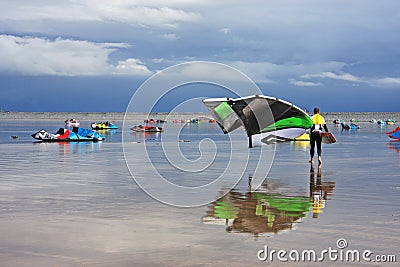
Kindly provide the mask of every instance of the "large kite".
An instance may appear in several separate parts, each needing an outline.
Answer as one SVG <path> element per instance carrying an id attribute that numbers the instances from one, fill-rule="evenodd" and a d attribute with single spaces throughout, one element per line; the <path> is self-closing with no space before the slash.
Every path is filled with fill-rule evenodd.
<path id="1" fill-rule="evenodd" d="M 288 102 L 272 97 L 260 95 L 255 95 L 235 99 L 229 98 L 218 98 L 204 99 L 203 102 L 207 107 L 222 129 L 224 133 L 229 133 L 243 125 L 249 138 L 249 147 L 258 146 L 262 143 L 269 144 L 281 141 L 288 141 L 305 133 L 307 129 L 311 128 L 312 122 L 308 114 L 296 106 Z"/>

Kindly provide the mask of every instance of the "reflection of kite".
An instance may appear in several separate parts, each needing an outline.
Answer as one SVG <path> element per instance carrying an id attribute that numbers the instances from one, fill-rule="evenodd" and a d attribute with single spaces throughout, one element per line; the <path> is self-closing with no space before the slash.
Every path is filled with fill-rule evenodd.
<path id="1" fill-rule="evenodd" d="M 287 196 L 275 194 L 271 194 L 260 192 L 252 192 L 242 193 L 235 191 L 230 191 L 229 193 L 209 206 L 207 214 L 202 221 L 207 224 L 226 224 L 228 232 L 239 232 L 250 233 L 256 236 L 263 233 L 276 233 L 287 229 L 291 229 L 293 224 L 301 218 L 305 217 L 311 208 L 311 201 L 309 197 L 305 196 Z"/>
<path id="2" fill-rule="evenodd" d="M 209 205 L 205 215 L 202 219 L 203 224 L 216 224 L 225 225 L 228 232 L 241 233 L 250 233 L 256 237 L 264 233 L 276 233 L 286 230 L 290 230 L 301 218 L 306 217 L 309 212 L 313 212 L 313 217 L 317 218 L 319 214 L 325 206 L 326 201 L 330 198 L 335 188 L 335 183 L 328 181 L 322 181 L 321 166 L 318 169 L 317 177 L 315 179 L 315 173 L 313 167 L 310 171 L 310 195 L 296 194 L 289 192 L 284 193 L 280 186 L 264 184 L 255 191 L 241 192 L 237 190 L 232 190 Z"/>
<path id="3" fill-rule="evenodd" d="M 243 125 L 249 138 L 249 147 L 261 145 L 261 142 L 268 144 L 280 141 L 288 141 L 303 134 L 312 126 L 312 122 L 309 116 L 303 110 L 288 102 L 276 98 L 259 95 L 255 95 L 236 99 L 222 98 L 205 99 L 203 102 L 207 107 L 222 129 L 224 133 L 228 133 L 238 128 Z"/>
<path id="4" fill-rule="evenodd" d="M 395 140 L 397 141 L 391 141 L 387 143 L 387 147 L 392 149 L 397 152 L 400 153 L 400 139 L 399 141 Z"/>
<path id="5" fill-rule="evenodd" d="M 235 204 L 234 199 L 240 199 L 241 195 L 239 192 L 231 191 L 223 197 L 218 200 L 214 202 L 212 206 L 210 206 L 210 210 L 207 214 L 207 216 L 203 217 L 202 222 L 208 224 L 221 224 L 228 225 L 232 224 L 234 219 L 238 218 L 239 208 Z"/>

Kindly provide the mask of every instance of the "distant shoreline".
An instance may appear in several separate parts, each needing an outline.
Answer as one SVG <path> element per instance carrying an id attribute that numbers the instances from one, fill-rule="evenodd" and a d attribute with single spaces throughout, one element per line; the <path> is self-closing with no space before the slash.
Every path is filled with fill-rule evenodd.
<path id="1" fill-rule="evenodd" d="M 125 120 L 125 112 L 0 112 L 0 120 L 63 120 L 74 118 L 83 121 L 87 120 L 94 121 L 102 121 Z M 361 122 L 367 122 L 371 119 L 392 119 L 396 121 L 400 121 L 400 112 L 322 112 L 322 114 L 328 122 L 335 119 L 342 119 L 344 120 L 357 119 Z M 126 119 L 133 120 L 141 120 L 149 118 L 165 120 L 175 120 L 173 119 L 185 120 L 195 118 L 210 118 L 209 114 L 201 112 L 158 112 L 149 114 L 144 112 L 126 113 Z"/>
<path id="2" fill-rule="evenodd" d="M 97 120 L 101 121 L 124 120 L 126 113 L 126 118 L 132 120 L 152 118 L 165 120 L 168 116 L 169 119 L 188 119 L 202 117 L 209 117 L 209 115 L 202 112 L 174 112 L 170 113 L 166 112 L 158 112 L 149 114 L 144 112 L 127 113 L 123 112 L 0 112 L 0 119 L 9 120 L 27 120 L 31 119 L 40 120 L 64 120 L 73 118 L 84 121 L 87 120 Z"/>

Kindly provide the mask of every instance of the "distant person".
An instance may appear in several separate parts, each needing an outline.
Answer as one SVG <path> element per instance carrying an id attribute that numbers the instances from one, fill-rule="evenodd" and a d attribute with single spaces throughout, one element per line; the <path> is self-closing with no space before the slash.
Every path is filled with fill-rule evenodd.
<path id="1" fill-rule="evenodd" d="M 314 109 L 314 114 L 311 119 L 312 119 L 313 124 L 310 130 L 310 146 L 311 144 L 310 152 L 310 156 L 311 158 L 309 162 L 314 165 L 314 162 L 315 144 L 317 145 L 317 149 L 318 159 L 319 164 L 322 164 L 322 160 L 321 156 L 322 152 L 322 130 L 324 129 L 326 133 L 328 130 L 325 120 L 321 114 L 320 116 L 320 109 L 316 106 Z"/>

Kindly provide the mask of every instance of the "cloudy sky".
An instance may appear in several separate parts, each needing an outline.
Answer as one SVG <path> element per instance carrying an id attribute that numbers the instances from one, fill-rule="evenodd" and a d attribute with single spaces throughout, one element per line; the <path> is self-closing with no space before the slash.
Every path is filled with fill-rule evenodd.
<path id="1" fill-rule="evenodd" d="M 236 68 L 254 80 L 265 94 L 287 100 L 308 109 L 319 105 L 323 111 L 400 111 L 400 1 L 396 0 L 281 0 L 277 1 L 261 0 L 219 0 L 170 0 L 166 1 L 130 0 L 65 0 L 61 1 L 45 0 L 0 0 L 0 106 L 1 110 L 24 111 L 124 111 L 133 93 L 148 78 L 159 71 L 176 64 L 191 61 L 211 61 L 226 64 Z"/>

